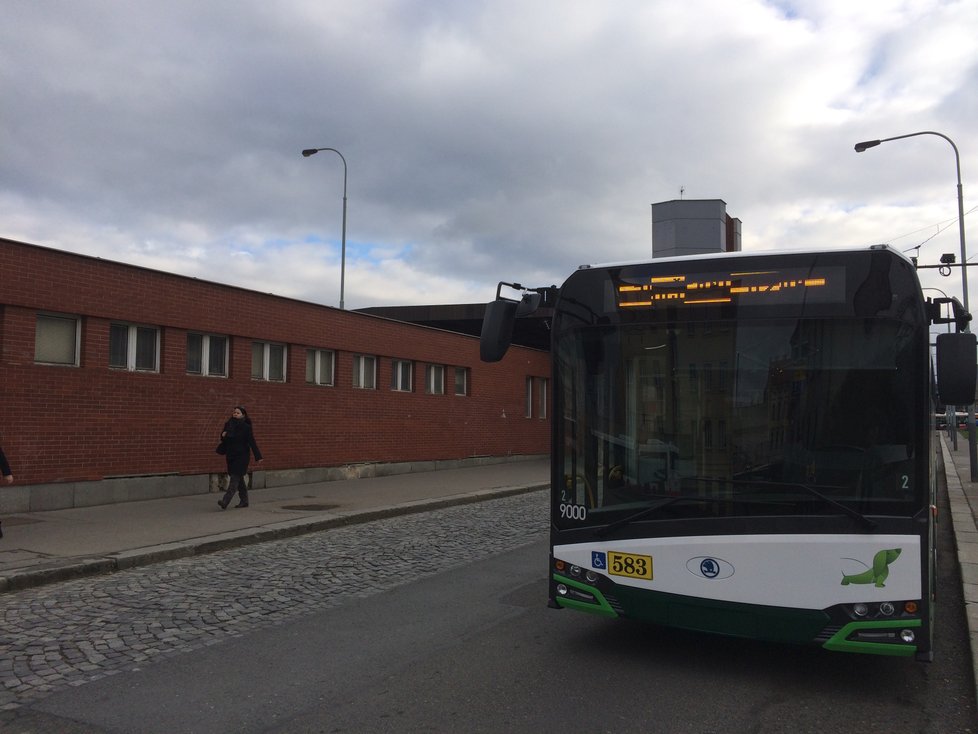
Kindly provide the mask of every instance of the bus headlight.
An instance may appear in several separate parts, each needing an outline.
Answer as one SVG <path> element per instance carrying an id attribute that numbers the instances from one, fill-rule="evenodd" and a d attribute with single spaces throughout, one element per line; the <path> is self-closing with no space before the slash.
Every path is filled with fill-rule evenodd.
<path id="1" fill-rule="evenodd" d="M 594 583 L 598 581 L 599 575 L 593 571 L 589 570 L 585 574 L 585 579 L 590 583 Z"/>
<path id="2" fill-rule="evenodd" d="M 915 635 L 913 630 L 909 629 L 903 629 L 900 633 L 900 637 L 902 641 L 909 644 L 915 642 Z"/>
<path id="3" fill-rule="evenodd" d="M 562 596 L 566 596 L 568 592 L 568 587 L 564 584 L 558 584 L 556 588 L 558 594 Z"/>
<path id="4" fill-rule="evenodd" d="M 868 606 L 862 603 L 858 603 L 853 606 L 853 611 L 856 617 L 865 617 L 868 613 Z"/>
<path id="5" fill-rule="evenodd" d="M 882 602 L 879 607 L 880 613 L 884 616 L 891 616 L 895 613 L 895 609 L 894 605 L 890 602 Z"/>

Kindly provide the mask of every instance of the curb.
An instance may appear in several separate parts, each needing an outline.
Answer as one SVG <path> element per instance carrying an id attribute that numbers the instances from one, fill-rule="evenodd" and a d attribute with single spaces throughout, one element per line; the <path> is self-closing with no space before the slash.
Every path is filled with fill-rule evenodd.
<path id="1" fill-rule="evenodd" d="M 943 433 L 940 438 L 947 489 L 950 504 L 952 526 L 961 576 L 968 630 L 976 697 L 978 699 L 978 528 L 976 524 L 974 511 L 965 492 L 945 439 Z"/>
<path id="2" fill-rule="evenodd" d="M 273 524 L 181 541 L 116 552 L 104 556 L 67 558 L 13 572 L 0 576 L 0 593 L 25 589 L 78 578 L 115 572 L 177 559 L 308 534 L 334 528 L 496 499 L 548 489 L 549 483 L 520 486 L 502 487 L 428 500 L 419 500 L 355 512 L 333 514 L 329 517 L 293 519 Z"/>

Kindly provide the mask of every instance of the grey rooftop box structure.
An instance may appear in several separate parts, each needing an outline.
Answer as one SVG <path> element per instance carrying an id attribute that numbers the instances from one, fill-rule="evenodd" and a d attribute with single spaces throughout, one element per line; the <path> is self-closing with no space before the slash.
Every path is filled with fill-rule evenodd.
<path id="1" fill-rule="evenodd" d="M 652 204 L 652 257 L 673 257 L 724 252 L 736 252 L 741 250 L 741 221 L 726 214 L 726 202 L 717 199 L 709 200 L 675 200 Z"/>

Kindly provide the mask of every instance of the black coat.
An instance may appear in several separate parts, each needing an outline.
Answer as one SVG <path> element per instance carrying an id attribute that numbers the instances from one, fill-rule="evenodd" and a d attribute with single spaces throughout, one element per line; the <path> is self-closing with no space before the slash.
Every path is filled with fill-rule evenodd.
<path id="1" fill-rule="evenodd" d="M 257 461 L 262 459 L 262 455 L 255 441 L 251 425 L 244 419 L 231 418 L 225 423 L 222 435 L 222 441 L 226 451 L 227 474 L 242 475 L 247 473 L 251 453 Z"/>

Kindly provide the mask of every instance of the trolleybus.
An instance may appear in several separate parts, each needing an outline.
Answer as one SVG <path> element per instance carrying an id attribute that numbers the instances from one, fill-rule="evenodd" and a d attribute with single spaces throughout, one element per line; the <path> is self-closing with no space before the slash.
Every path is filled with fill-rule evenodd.
<path id="1" fill-rule="evenodd" d="M 930 353 L 929 324 L 956 322 L 958 330 L 938 337 L 936 390 L 947 404 L 970 404 L 975 398 L 975 336 L 965 331 L 969 317 L 954 299 L 924 300 L 913 262 L 886 245 L 859 249 L 722 254 L 578 268 L 558 290 L 552 318 L 553 422 L 549 605 L 693 630 L 771 641 L 819 645 L 829 650 L 931 658 L 935 589 L 934 373 Z M 483 326 L 482 358 L 493 362 L 504 355 L 515 316 L 533 311 L 540 295 L 515 283 L 524 292 L 521 301 L 500 296 L 488 306 Z"/>

